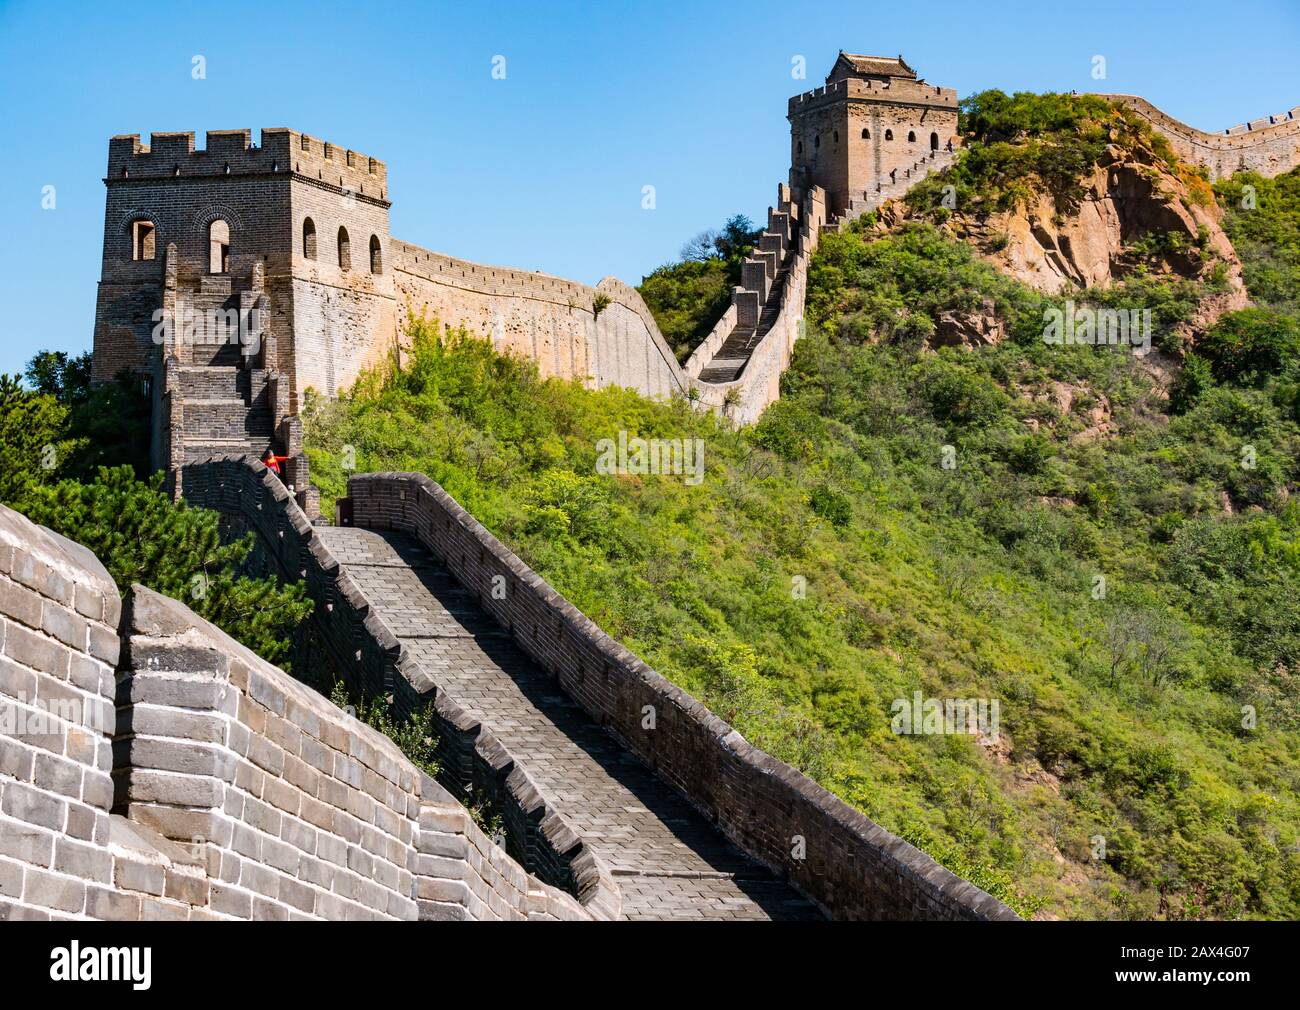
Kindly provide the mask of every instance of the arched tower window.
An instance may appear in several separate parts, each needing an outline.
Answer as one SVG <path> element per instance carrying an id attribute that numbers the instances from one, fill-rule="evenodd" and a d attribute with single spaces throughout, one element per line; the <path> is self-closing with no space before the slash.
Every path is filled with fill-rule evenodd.
<path id="1" fill-rule="evenodd" d="M 814 148 L 819 148 L 820 144 L 820 135 L 815 135 L 814 140 Z"/>
<path id="2" fill-rule="evenodd" d="M 132 260 L 155 260 L 156 238 L 156 230 L 152 221 L 146 220 L 136 220 L 131 223 L 130 232 L 132 247 Z"/>
<path id="3" fill-rule="evenodd" d="M 870 139 L 870 132 L 868 128 L 863 128 L 861 132 L 861 139 Z"/>
<path id="4" fill-rule="evenodd" d="M 835 143 L 839 143 L 839 135 L 837 129 L 833 134 L 833 139 Z"/>
<path id="5" fill-rule="evenodd" d="M 312 219 L 308 216 L 303 223 L 302 253 L 305 258 L 315 260 L 317 256 L 316 228 Z"/>
<path id="6" fill-rule="evenodd" d="M 798 140 L 797 145 L 797 154 L 802 155 L 803 153 L 803 142 Z"/>
<path id="7" fill-rule="evenodd" d="M 345 270 L 350 270 L 350 246 L 348 233 L 344 227 L 340 227 L 338 231 L 337 241 L 338 253 L 338 264 L 340 269 Z"/>
<path id="8" fill-rule="evenodd" d="M 916 135 L 914 131 L 909 131 L 908 136 L 908 143 L 916 143 Z"/>
<path id="9" fill-rule="evenodd" d="M 932 132 L 930 136 L 930 148 L 933 152 L 939 150 L 940 142 L 937 132 Z"/>
<path id="10" fill-rule="evenodd" d="M 376 235 L 372 235 L 369 242 L 370 264 L 370 270 L 372 274 L 382 274 L 382 255 L 380 242 Z"/>
<path id="11" fill-rule="evenodd" d="M 893 137 L 892 129 L 888 129 L 885 131 L 885 135 L 884 139 L 891 142 L 894 138 Z"/>
<path id="12" fill-rule="evenodd" d="M 216 219 L 209 225 L 209 272 L 215 274 L 229 273 L 229 252 L 230 236 L 228 223 L 221 219 Z"/>

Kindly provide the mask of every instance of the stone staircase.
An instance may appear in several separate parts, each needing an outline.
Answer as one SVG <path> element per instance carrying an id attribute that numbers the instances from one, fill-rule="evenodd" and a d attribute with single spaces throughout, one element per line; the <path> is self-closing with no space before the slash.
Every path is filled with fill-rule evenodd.
<path id="1" fill-rule="evenodd" d="M 709 363 L 700 373 L 699 381 L 709 383 L 727 383 L 739 379 L 754 349 L 768 332 L 780 311 L 785 281 L 795 251 L 792 246 L 786 253 L 785 259 L 772 278 L 770 291 L 756 323 L 750 324 L 737 324 Z"/>
<path id="2" fill-rule="evenodd" d="M 767 228 L 761 233 L 754 249 L 742 265 L 741 284 L 733 289 L 731 317 L 735 319 L 730 331 L 721 340 L 696 376 L 704 384 L 723 384 L 735 382 L 741 378 L 755 350 L 767 335 L 780 315 L 791 271 L 798 257 L 801 239 L 798 213 L 792 203 L 789 189 L 782 186 L 777 208 L 769 208 Z M 704 351 L 708 344 L 707 340 L 699 350 Z"/>
<path id="3" fill-rule="evenodd" d="M 269 393 L 269 377 L 265 369 L 218 364 L 181 366 L 179 373 L 184 409 L 181 437 L 183 442 L 183 462 L 195 462 L 217 454 L 240 453 L 261 457 L 274 442 L 275 420 Z M 227 354 L 224 347 L 218 354 Z"/>
<path id="4" fill-rule="evenodd" d="M 828 230 L 839 231 L 852 221 L 894 199 L 902 197 L 914 186 L 931 174 L 942 170 L 952 164 L 958 153 L 954 150 L 929 151 L 905 169 L 896 172 L 892 181 L 879 183 L 873 191 L 865 191 L 850 196 L 846 212 L 824 227 Z"/>

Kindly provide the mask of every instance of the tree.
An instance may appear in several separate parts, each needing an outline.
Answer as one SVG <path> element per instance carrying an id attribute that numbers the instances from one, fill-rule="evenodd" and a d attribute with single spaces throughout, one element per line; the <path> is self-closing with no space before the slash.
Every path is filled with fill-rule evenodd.
<path id="1" fill-rule="evenodd" d="M 162 488 L 162 473 L 145 482 L 135 480 L 130 467 L 100 468 L 93 482 L 64 481 L 29 488 L 23 511 L 32 519 L 82 544 L 96 554 L 122 591 L 136 582 L 181 601 L 269 661 L 283 664 L 291 645 L 291 635 L 313 610 L 302 584 L 279 586 L 274 578 L 250 578 L 239 573 L 253 547 L 253 535 L 223 545 L 217 513 L 173 502 Z"/>
<path id="2" fill-rule="evenodd" d="M 1193 407 L 1201 395 L 1215 384 L 1210 363 L 1203 357 L 1189 351 L 1185 356 L 1182 368 L 1170 389 L 1169 400 L 1170 413 L 1177 415 L 1185 413 Z"/>
<path id="3" fill-rule="evenodd" d="M 40 351 L 30 360 L 25 371 L 25 379 L 34 392 L 55 399 L 66 410 L 65 423 L 67 441 L 75 444 L 59 457 L 60 476 L 90 479 L 100 466 L 132 465 L 138 477 L 145 478 L 150 471 L 150 426 L 151 404 L 138 378 L 123 371 L 114 382 L 91 385 L 91 353 L 71 358 L 64 352 Z"/>
<path id="4" fill-rule="evenodd" d="M 21 510 L 31 487 L 55 480 L 59 468 L 79 445 L 67 435 L 68 409 L 50 395 L 23 388 L 17 376 L 0 375 L 0 501 Z"/>
<path id="5" fill-rule="evenodd" d="M 90 380 L 92 356 L 88 351 L 72 359 L 65 352 L 41 351 L 32 358 L 25 369 L 25 377 L 29 385 L 38 392 L 52 396 L 64 404 L 82 403 L 89 397 L 91 386 Z"/>
<path id="6" fill-rule="evenodd" d="M 1163 614 L 1148 610 L 1117 610 L 1105 623 L 1104 643 L 1109 655 L 1110 686 L 1116 686 L 1120 673 L 1131 672 L 1156 687 L 1173 678 L 1178 672 L 1186 640 L 1182 625 Z"/>
<path id="7" fill-rule="evenodd" d="M 1300 324 L 1293 318 L 1264 309 L 1247 309 L 1224 315 L 1201 340 L 1197 350 L 1210 361 L 1215 378 L 1223 382 L 1233 382 L 1245 385 L 1260 385 L 1269 377 L 1278 375 L 1300 355 Z"/>

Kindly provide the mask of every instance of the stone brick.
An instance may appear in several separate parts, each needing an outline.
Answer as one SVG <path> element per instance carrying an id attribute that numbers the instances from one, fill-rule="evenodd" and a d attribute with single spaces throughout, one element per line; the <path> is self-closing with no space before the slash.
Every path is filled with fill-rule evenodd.
<path id="1" fill-rule="evenodd" d="M 139 921 L 141 917 L 141 897 L 137 894 L 131 894 L 108 888 L 88 887 L 85 914 L 91 918 L 106 921 Z"/>
<path id="2" fill-rule="evenodd" d="M 117 886 L 125 890 L 145 893 L 151 895 L 160 896 L 164 893 L 165 875 L 164 867 L 160 863 L 146 862 L 119 855 L 114 862 L 113 879 Z"/>
<path id="3" fill-rule="evenodd" d="M 54 870 L 86 880 L 110 884 L 113 878 L 113 859 L 108 850 L 91 844 L 85 844 L 63 837 L 56 840 L 55 847 Z"/>
<path id="4" fill-rule="evenodd" d="M 211 886 L 210 908 L 215 912 L 246 920 L 252 918 L 252 894 L 240 888 L 214 882 Z"/>
<path id="5" fill-rule="evenodd" d="M 21 823 L 7 822 L 0 824 L 0 855 L 7 856 L 24 863 L 48 868 L 53 860 L 54 835 L 49 831 L 33 825 Z"/>
<path id="6" fill-rule="evenodd" d="M 12 738 L 0 736 L 0 775 L 6 775 L 23 782 L 30 782 L 33 774 L 35 751 Z"/>
<path id="7" fill-rule="evenodd" d="M 26 872 L 26 880 L 23 899 L 26 903 L 39 907 L 75 913 L 82 912 L 86 902 L 86 884 L 82 881 L 54 875 L 39 869 L 30 868 Z"/>
<path id="8" fill-rule="evenodd" d="M 85 841 L 90 841 L 94 839 L 97 817 L 96 811 L 81 804 L 70 804 L 67 817 L 66 832 L 70 837 Z"/>
<path id="9" fill-rule="evenodd" d="M 65 821 L 67 806 L 66 801 L 45 794 L 38 790 L 16 782 L 6 784 L 3 795 L 3 812 L 21 821 L 58 831 L 62 830 Z"/>
<path id="10" fill-rule="evenodd" d="M 119 660 L 120 642 L 116 633 L 110 629 L 97 625 L 90 625 L 88 635 L 88 652 L 95 658 L 115 668 Z"/>
<path id="11" fill-rule="evenodd" d="M 105 612 L 105 600 L 103 594 L 81 585 L 76 585 L 74 592 L 74 605 L 77 613 L 95 622 L 104 622 Z"/>
<path id="12" fill-rule="evenodd" d="M 18 863 L 4 859 L 0 859 L 0 895 L 17 899 L 21 898 L 23 889 L 24 867 Z"/>
<path id="13" fill-rule="evenodd" d="M 41 626 L 44 632 L 71 648 L 82 651 L 86 648 L 89 623 L 83 618 L 50 601 L 46 601 L 43 611 Z"/>
<path id="14" fill-rule="evenodd" d="M 6 629 L 4 645 L 4 655 L 30 668 L 62 678 L 66 677 L 68 664 L 68 651 L 58 643 L 36 632 L 11 624 Z"/>
<path id="15" fill-rule="evenodd" d="M 221 782 L 211 777 L 141 770 L 133 770 L 130 777 L 130 797 L 133 802 L 161 803 L 176 806 L 201 808 L 221 806 L 225 789 Z"/>
<path id="16" fill-rule="evenodd" d="M 190 907 L 182 903 L 148 897 L 141 897 L 141 918 L 146 921 L 187 921 L 190 916 Z"/>
<path id="17" fill-rule="evenodd" d="M 317 893 L 314 889 L 293 879 L 286 878 L 281 881 L 280 888 L 280 899 L 285 903 L 304 912 L 311 913 L 315 908 Z"/>
<path id="18" fill-rule="evenodd" d="M 252 920 L 257 921 L 287 921 L 289 917 L 288 910 L 284 905 L 260 896 L 254 895 L 253 900 Z"/>
<path id="19" fill-rule="evenodd" d="M 4 578 L 0 578 L 0 613 L 11 620 L 15 620 L 32 629 L 40 628 L 43 599 L 34 591 Z"/>
<path id="20" fill-rule="evenodd" d="M 209 899 L 210 884 L 206 876 L 192 872 L 182 873 L 171 868 L 165 869 L 164 896 L 191 905 L 206 905 Z"/>
<path id="21" fill-rule="evenodd" d="M 84 769 L 74 762 L 51 754 L 42 752 L 36 755 L 34 762 L 33 783 L 38 789 L 63 795 L 72 799 L 81 799 Z"/>

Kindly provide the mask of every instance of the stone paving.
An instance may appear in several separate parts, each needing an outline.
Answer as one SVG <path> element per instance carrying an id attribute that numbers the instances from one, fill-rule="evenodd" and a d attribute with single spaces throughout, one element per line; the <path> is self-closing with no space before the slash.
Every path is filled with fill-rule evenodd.
<path id="1" fill-rule="evenodd" d="M 479 610 L 474 600 L 420 544 L 406 535 L 353 528 L 319 527 L 317 533 L 366 596 L 368 602 L 448 696 L 482 720 L 519 761 L 547 799 L 613 871 L 623 894 L 623 915 L 629 919 L 819 919 L 816 908 L 736 848 L 672 790 L 623 749 L 558 688 L 550 676 L 520 650 L 505 631 Z"/>

